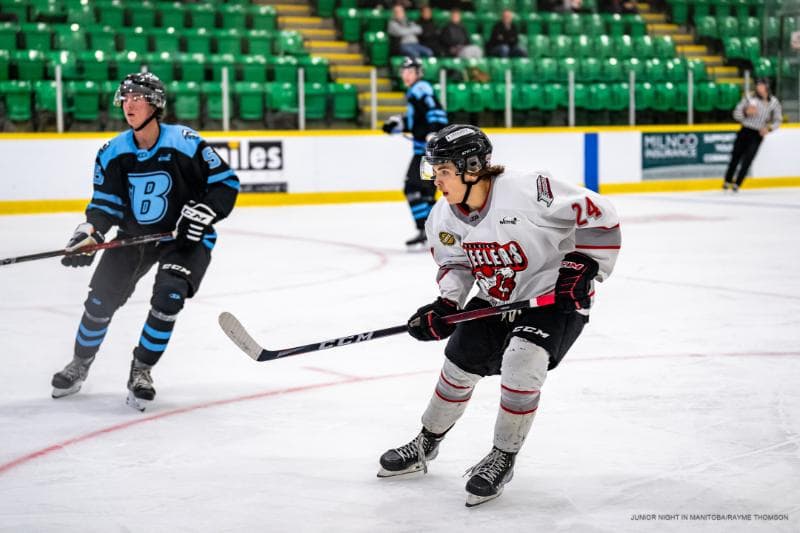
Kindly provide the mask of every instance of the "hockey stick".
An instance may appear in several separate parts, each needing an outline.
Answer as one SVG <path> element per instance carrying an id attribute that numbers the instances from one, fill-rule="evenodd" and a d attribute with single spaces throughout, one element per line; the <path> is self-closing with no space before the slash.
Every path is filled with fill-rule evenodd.
<path id="1" fill-rule="evenodd" d="M 54 257 L 61 256 L 69 256 L 128 246 L 137 245 L 158 241 L 170 239 L 174 237 L 172 232 L 161 233 L 138 236 L 110 241 L 82 247 L 76 250 L 69 252 L 63 249 L 2 259 L 0 259 L 0 266 Z"/>
<path id="2" fill-rule="evenodd" d="M 243 351 L 255 361 L 262 362 L 289 356 L 318 351 L 381 338 L 407 332 L 407 325 L 400 325 L 361 333 L 285 349 L 277 350 L 269 350 L 264 348 L 255 341 L 235 316 L 228 312 L 224 312 L 219 315 L 219 324 L 227 336 Z M 449 324 L 455 324 L 501 314 L 505 312 L 522 309 L 546 306 L 554 304 L 554 297 L 552 293 L 533 299 L 463 312 L 444 317 L 444 321 Z"/>

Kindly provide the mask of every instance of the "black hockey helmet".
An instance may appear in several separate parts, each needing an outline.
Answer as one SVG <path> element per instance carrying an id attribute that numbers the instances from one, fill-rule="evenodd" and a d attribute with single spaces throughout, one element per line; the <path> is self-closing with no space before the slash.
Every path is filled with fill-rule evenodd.
<path id="1" fill-rule="evenodd" d="M 158 115 L 162 114 L 166 107 L 166 93 L 164 84 L 155 74 L 148 72 L 141 72 L 129 74 L 123 79 L 114 96 L 114 105 L 121 107 L 126 95 L 142 95 L 146 101 L 156 108 Z"/>
<path id="2" fill-rule="evenodd" d="M 422 173 L 423 179 L 433 179 L 434 175 L 432 166 L 452 162 L 456 167 L 458 173 L 463 175 L 465 173 L 476 174 L 489 165 L 493 148 L 491 142 L 482 130 L 472 125 L 456 124 L 451 124 L 434 133 L 428 141 L 422 161 L 423 166 Z"/>
<path id="3" fill-rule="evenodd" d="M 400 67 L 401 70 L 409 69 L 413 69 L 417 71 L 417 72 L 421 72 L 423 67 L 422 63 L 417 57 L 406 56 L 403 60 Z"/>

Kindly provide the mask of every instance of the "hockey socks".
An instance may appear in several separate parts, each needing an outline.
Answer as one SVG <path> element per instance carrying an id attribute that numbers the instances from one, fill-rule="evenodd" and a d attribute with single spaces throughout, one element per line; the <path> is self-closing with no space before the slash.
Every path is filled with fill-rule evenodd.
<path id="1" fill-rule="evenodd" d="M 134 357 L 139 361 L 148 365 L 152 366 L 156 364 L 164 352 L 166 348 L 175 325 L 175 319 L 177 315 L 168 315 L 160 312 L 152 308 L 147 317 L 138 345 L 134 351 Z"/>
<path id="2" fill-rule="evenodd" d="M 425 412 L 422 417 L 423 426 L 435 433 L 443 433 L 453 426 L 458 419 L 463 415 L 476 383 L 480 380 L 481 376 L 464 371 L 446 358 L 433 395 Z"/>
<path id="3" fill-rule="evenodd" d="M 76 357 L 84 359 L 93 358 L 97 353 L 103 341 L 107 331 L 110 320 L 110 318 L 102 318 L 96 317 L 84 311 L 76 336 L 74 352 Z"/>

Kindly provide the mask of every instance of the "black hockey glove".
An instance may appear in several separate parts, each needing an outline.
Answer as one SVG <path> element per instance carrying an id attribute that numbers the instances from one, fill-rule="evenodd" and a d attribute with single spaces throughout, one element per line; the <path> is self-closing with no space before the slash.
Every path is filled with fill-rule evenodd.
<path id="1" fill-rule="evenodd" d="M 408 320 L 408 331 L 411 336 L 421 341 L 441 340 L 451 335 L 457 326 L 443 322 L 442 317 L 452 314 L 458 311 L 458 307 L 456 303 L 440 297 L 432 303 L 419 308 L 415 314 Z"/>
<path id="2" fill-rule="evenodd" d="M 566 254 L 561 264 L 555 290 L 555 304 L 562 313 L 569 313 L 579 309 L 587 309 L 591 306 L 590 290 L 592 281 L 597 274 L 599 269 L 597 261 L 579 252 L 571 252 Z"/>
<path id="3" fill-rule="evenodd" d="M 200 203 L 190 202 L 182 207 L 181 213 L 176 226 L 176 241 L 179 246 L 185 246 L 188 244 L 201 242 L 204 236 L 212 232 L 212 225 L 216 218 L 216 214 L 208 205 Z"/>
<path id="4" fill-rule="evenodd" d="M 403 126 L 404 126 L 402 117 L 398 115 L 393 115 L 388 118 L 384 123 L 382 128 L 385 133 L 390 134 L 399 133 L 403 131 Z"/>
<path id="5" fill-rule="evenodd" d="M 85 222 L 77 226 L 65 249 L 68 253 L 83 247 L 103 243 L 105 238 L 102 233 L 96 230 L 92 224 Z M 83 254 L 67 255 L 61 258 L 61 262 L 63 266 L 77 267 L 90 266 L 94 259 L 95 251 Z"/>

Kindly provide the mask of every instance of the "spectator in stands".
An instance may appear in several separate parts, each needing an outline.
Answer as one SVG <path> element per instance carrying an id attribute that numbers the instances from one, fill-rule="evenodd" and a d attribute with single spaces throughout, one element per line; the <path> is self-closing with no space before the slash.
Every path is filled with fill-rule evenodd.
<path id="1" fill-rule="evenodd" d="M 723 189 L 738 192 L 764 138 L 771 132 L 779 128 L 782 121 L 782 107 L 779 101 L 770 91 L 769 80 L 765 78 L 759 78 L 756 83 L 755 93 L 744 96 L 733 111 L 733 118 L 742 125 L 735 139 L 730 162 L 725 174 Z"/>
<path id="2" fill-rule="evenodd" d="M 462 15 L 460 9 L 452 9 L 450 16 L 450 21 L 442 29 L 440 36 L 440 40 L 444 50 L 444 54 L 451 57 L 468 58 L 475 58 L 479 59 L 483 57 L 483 51 L 480 46 L 471 44 L 469 35 L 461 20 Z"/>
<path id="3" fill-rule="evenodd" d="M 554 11 L 559 11 L 565 13 L 587 13 L 592 11 L 583 4 L 583 0 L 557 0 L 554 7 Z"/>
<path id="4" fill-rule="evenodd" d="M 633 14 L 638 13 L 635 0 L 608 0 L 602 4 L 603 11 L 624 14 Z"/>
<path id="5" fill-rule="evenodd" d="M 442 53 L 439 36 L 439 30 L 433 19 L 431 6 L 424 5 L 420 10 L 420 15 L 419 24 L 422 29 L 422 33 L 419 39 L 420 44 L 432 50 L 433 53 L 436 57 L 442 55 Z"/>
<path id="6" fill-rule="evenodd" d="M 392 37 L 398 40 L 398 48 L 401 54 L 414 58 L 425 57 L 433 57 L 433 51 L 429 48 L 419 43 L 419 37 L 422 33 L 422 28 L 417 24 L 411 21 L 406 17 L 405 8 L 398 4 L 393 7 L 393 15 L 388 24 L 388 34 Z"/>
<path id="7" fill-rule="evenodd" d="M 512 10 L 504 9 L 501 16 L 501 20 L 494 25 L 490 38 L 487 44 L 489 55 L 497 57 L 527 57 L 527 53 L 519 44 L 519 33 L 516 25 L 513 20 L 514 16 Z"/>

